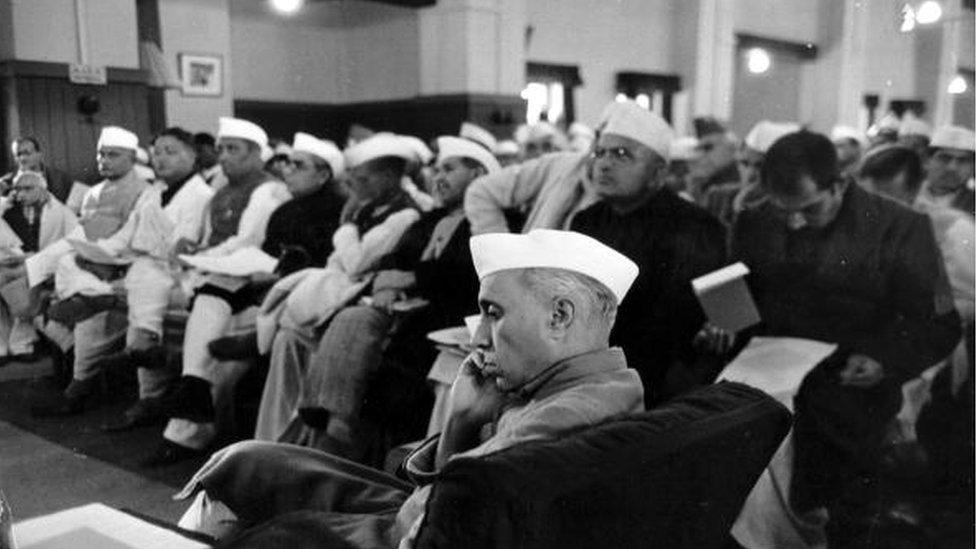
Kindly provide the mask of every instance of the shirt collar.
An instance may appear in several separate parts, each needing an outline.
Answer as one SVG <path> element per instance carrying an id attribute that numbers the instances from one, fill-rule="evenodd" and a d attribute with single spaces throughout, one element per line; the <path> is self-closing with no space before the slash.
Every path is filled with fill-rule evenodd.
<path id="1" fill-rule="evenodd" d="M 588 378 L 626 369 L 627 365 L 623 351 L 618 347 L 614 347 L 585 353 L 562 360 L 550 366 L 522 385 L 515 393 L 517 397 L 524 400 L 544 398 L 564 390 L 568 387 L 577 385 Z"/>

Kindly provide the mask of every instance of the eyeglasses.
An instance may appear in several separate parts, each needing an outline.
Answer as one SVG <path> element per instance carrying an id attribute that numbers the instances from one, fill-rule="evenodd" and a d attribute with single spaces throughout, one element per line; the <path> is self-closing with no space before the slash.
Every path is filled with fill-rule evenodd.
<path id="1" fill-rule="evenodd" d="M 611 162 L 618 163 L 629 163 L 635 160 L 635 156 L 631 151 L 624 147 L 615 147 L 609 148 L 595 147 L 590 155 L 594 159 L 600 159 L 606 157 L 608 157 Z"/>
<path id="2" fill-rule="evenodd" d="M 933 158 L 940 163 L 945 164 L 949 164 L 952 162 L 959 164 L 970 164 L 974 163 L 974 155 L 970 153 L 954 154 L 951 152 L 942 150 L 937 152 L 933 155 Z"/>

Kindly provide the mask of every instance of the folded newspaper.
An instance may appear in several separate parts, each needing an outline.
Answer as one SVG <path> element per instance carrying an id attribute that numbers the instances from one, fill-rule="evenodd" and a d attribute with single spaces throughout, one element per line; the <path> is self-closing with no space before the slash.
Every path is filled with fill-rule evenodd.
<path id="1" fill-rule="evenodd" d="M 818 364 L 830 355 L 837 349 L 838 345 L 808 339 L 781 337 L 753 337 L 745 348 L 724 369 L 717 379 L 740 382 L 761 389 L 775 398 L 792 410 L 793 399 L 804 377 Z"/>
<path id="2" fill-rule="evenodd" d="M 207 273 L 239 277 L 245 277 L 258 273 L 269 273 L 273 272 L 279 261 L 256 247 L 245 247 L 225 256 L 187 255 L 180 255 L 179 258 L 187 264 L 199 270 Z"/>

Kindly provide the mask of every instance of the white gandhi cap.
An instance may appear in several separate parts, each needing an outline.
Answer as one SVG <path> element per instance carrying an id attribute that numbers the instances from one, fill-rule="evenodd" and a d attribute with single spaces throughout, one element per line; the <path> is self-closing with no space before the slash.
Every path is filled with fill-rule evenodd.
<path id="1" fill-rule="evenodd" d="M 399 135 L 388 134 L 376 134 L 346 149 L 344 155 L 347 168 L 354 168 L 375 159 L 387 156 L 401 158 L 408 162 L 415 161 L 418 157 L 412 146 Z"/>
<path id="2" fill-rule="evenodd" d="M 134 152 L 138 151 L 138 137 L 133 132 L 117 126 L 107 126 L 102 128 L 99 139 L 97 143 L 97 150 L 106 147 L 115 147 L 128 149 Z"/>
<path id="3" fill-rule="evenodd" d="M 976 133 L 969 129 L 957 126 L 942 126 L 935 131 L 930 142 L 930 146 L 934 148 L 951 148 L 972 151 L 976 151 Z"/>
<path id="4" fill-rule="evenodd" d="M 775 141 L 788 134 L 800 131 L 801 127 L 799 124 L 791 122 L 773 122 L 766 120 L 762 120 L 754 125 L 745 138 L 744 142 L 747 147 L 761 153 L 765 154 Z"/>
<path id="5" fill-rule="evenodd" d="M 669 160 L 671 143 L 674 137 L 673 131 L 666 121 L 658 115 L 642 107 L 635 102 L 628 100 L 624 101 L 615 101 L 606 107 L 601 118 L 601 124 L 605 123 L 601 130 L 601 134 L 613 134 L 631 139 L 649 148 L 665 160 Z"/>
<path id="6" fill-rule="evenodd" d="M 592 278 L 607 287 L 615 296 L 618 303 L 622 301 L 638 273 L 637 265 L 621 253 L 588 236 L 575 232 L 544 229 L 536 229 L 527 234 L 492 233 L 473 236 L 470 241 L 473 262 L 479 279 L 500 271 L 533 268 L 547 268 L 565 270 L 585 275 Z"/>
<path id="7" fill-rule="evenodd" d="M 258 125 L 246 120 L 228 117 L 219 117 L 218 140 L 222 138 L 236 138 L 250 141 L 258 145 L 261 149 L 262 160 L 267 161 L 272 156 L 273 152 L 268 143 L 268 138 L 266 132 Z"/>
<path id="8" fill-rule="evenodd" d="M 314 155 L 327 163 L 331 169 L 333 177 L 339 177 L 344 171 L 345 167 L 345 163 L 342 152 L 338 148 L 332 141 L 320 139 L 310 134 L 302 132 L 296 132 L 293 139 L 292 150 L 304 152 Z"/>
<path id="9" fill-rule="evenodd" d="M 494 173 L 501 169 L 497 159 L 487 150 L 483 147 L 467 139 L 450 136 L 442 136 L 437 138 L 438 155 L 437 160 L 438 164 L 451 157 L 462 157 L 471 159 L 481 164 L 489 174 Z"/>
<path id="10" fill-rule="evenodd" d="M 471 140 L 483 146 L 489 151 L 494 151 L 497 145 L 497 140 L 489 131 L 475 124 L 468 122 L 462 122 L 459 133 L 460 137 Z"/>

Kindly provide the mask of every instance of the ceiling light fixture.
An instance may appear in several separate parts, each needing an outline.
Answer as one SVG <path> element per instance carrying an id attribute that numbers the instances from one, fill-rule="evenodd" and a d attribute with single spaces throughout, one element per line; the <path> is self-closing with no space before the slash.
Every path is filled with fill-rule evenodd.
<path id="1" fill-rule="evenodd" d="M 750 73 L 755 74 L 761 74 L 766 72 L 770 69 L 772 62 L 770 55 L 764 48 L 752 48 L 746 51 L 747 63 L 747 67 Z"/>
<path id="2" fill-rule="evenodd" d="M 304 0 L 271 0 L 272 7 L 277 11 L 284 14 L 292 14 L 298 11 L 304 3 Z"/>
<path id="3" fill-rule="evenodd" d="M 932 24 L 936 22 L 941 18 L 943 13 L 941 5 L 936 0 L 928 0 L 920 4 L 916 12 L 916 19 L 919 24 Z"/>
<path id="4" fill-rule="evenodd" d="M 950 82 L 947 88 L 947 92 L 954 95 L 961 94 L 966 92 L 968 88 L 968 84 L 965 78 L 960 75 L 956 75 Z"/>

